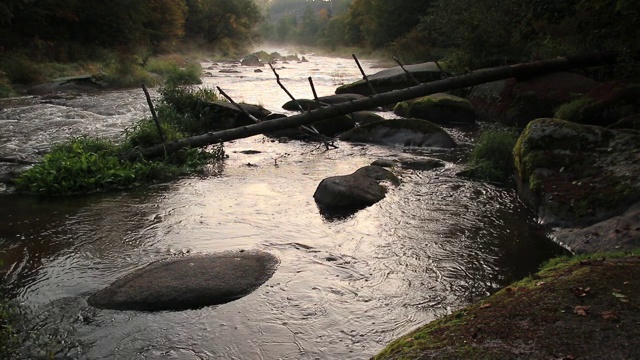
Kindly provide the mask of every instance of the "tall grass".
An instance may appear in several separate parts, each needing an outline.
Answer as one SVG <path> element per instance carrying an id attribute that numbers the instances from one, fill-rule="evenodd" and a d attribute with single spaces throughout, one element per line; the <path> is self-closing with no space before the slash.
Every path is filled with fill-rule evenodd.
<path id="1" fill-rule="evenodd" d="M 514 161 L 512 153 L 518 137 L 518 133 L 512 130 L 504 129 L 490 130 L 482 132 L 471 154 L 470 164 L 471 170 L 471 176 L 480 180 L 503 184 L 508 184 L 512 182 L 515 169 Z"/>

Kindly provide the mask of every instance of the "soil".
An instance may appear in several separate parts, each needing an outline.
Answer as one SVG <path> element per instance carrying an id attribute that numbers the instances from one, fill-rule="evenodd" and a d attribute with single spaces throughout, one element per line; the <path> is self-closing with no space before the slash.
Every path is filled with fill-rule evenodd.
<path id="1" fill-rule="evenodd" d="M 618 254 L 592 255 L 553 261 L 539 273 L 502 290 L 483 301 L 427 325 L 397 340 L 376 356 L 375 360 L 386 359 L 625 359 L 640 359 L 640 349 L 637 345 L 640 338 L 640 279 L 636 276 L 640 271 L 640 250 L 628 255 Z"/>

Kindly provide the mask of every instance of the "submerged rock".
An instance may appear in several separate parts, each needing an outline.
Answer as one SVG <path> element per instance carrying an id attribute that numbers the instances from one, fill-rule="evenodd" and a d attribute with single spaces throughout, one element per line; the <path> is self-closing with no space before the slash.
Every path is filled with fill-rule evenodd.
<path id="1" fill-rule="evenodd" d="M 379 166 L 366 166 L 349 175 L 337 176 L 327 178 L 321 181 L 313 196 L 317 204 L 324 209 L 331 209 L 342 208 L 357 209 L 372 205 L 383 199 L 385 197 L 387 190 L 381 183 L 385 181 L 395 185 L 399 184 L 399 181 L 395 175 L 389 171 Z"/>
<path id="2" fill-rule="evenodd" d="M 399 116 L 423 119 L 441 125 L 471 125 L 475 123 L 476 117 L 475 111 L 471 103 L 467 100 L 453 95 L 441 93 L 431 95 L 398 103 L 394 109 L 394 113 Z"/>
<path id="3" fill-rule="evenodd" d="M 269 253 L 261 252 L 228 252 L 207 256 L 183 258 L 177 260 L 159 261 L 127 275 L 89 297 L 87 302 L 92 306 L 105 309 L 151 311 L 195 309 L 213 305 L 226 303 L 243 297 L 251 293 L 269 279 L 274 273 L 278 264 L 278 259 Z"/>
<path id="4" fill-rule="evenodd" d="M 396 120 L 386 120 L 372 123 L 359 127 L 340 135 L 340 140 L 346 141 L 372 143 L 386 145 L 393 145 L 427 147 L 452 148 L 456 146 L 456 143 L 446 131 L 440 127 L 428 121 L 417 119 L 400 119 Z"/>

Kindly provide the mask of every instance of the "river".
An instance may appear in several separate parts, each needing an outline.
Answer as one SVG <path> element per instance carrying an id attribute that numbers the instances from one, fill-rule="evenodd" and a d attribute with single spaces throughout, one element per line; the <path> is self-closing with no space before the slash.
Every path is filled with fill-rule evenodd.
<path id="1" fill-rule="evenodd" d="M 534 214 L 520 203 L 514 191 L 456 177 L 455 173 L 462 169 L 478 130 L 447 129 L 461 145 L 456 150 L 395 148 L 337 142 L 338 149 L 327 151 L 322 146 L 295 141 L 280 144 L 260 135 L 224 144 L 229 157 L 206 177 L 196 176 L 128 191 L 82 196 L 51 198 L 0 194 L 0 261 L 9 294 L 28 309 L 28 326 L 36 335 L 23 351 L 43 348 L 53 350 L 57 358 L 104 359 L 368 359 L 396 337 L 484 297 L 504 285 L 535 271 L 542 261 L 562 252 L 535 222 Z M 87 305 L 86 297 L 120 277 L 155 260 L 240 249 L 269 251 L 281 260 L 278 270 L 267 283 L 248 296 L 226 304 L 188 311 L 147 313 L 98 310 Z M 147 114 L 143 91 L 130 90 L 62 97 L 26 97 L 0 101 L 0 156 L 17 154 L 26 159 L 35 159 L 53 144 L 71 136 L 90 134 L 119 139 L 122 129 Z M 322 218 L 312 196 L 320 180 L 329 176 L 348 174 L 378 158 L 394 158 L 407 155 L 435 157 L 446 161 L 446 168 L 427 172 L 404 170 L 398 175 L 403 183 L 380 202 L 344 219 Z M 275 112 L 288 99 L 270 71 L 205 61 L 204 87 L 219 86 L 237 101 L 259 104 Z M 312 98 L 307 78 L 312 75 L 319 96 L 332 94 L 337 86 L 361 77 L 353 60 L 304 54 L 310 62 L 279 64 L 278 71 L 284 84 L 297 98 Z M 367 74 L 376 72 L 374 61 L 361 61 Z M 258 150 L 257 154 L 244 154 L 243 150 Z M 240 71 L 227 74 L 222 69 Z"/>

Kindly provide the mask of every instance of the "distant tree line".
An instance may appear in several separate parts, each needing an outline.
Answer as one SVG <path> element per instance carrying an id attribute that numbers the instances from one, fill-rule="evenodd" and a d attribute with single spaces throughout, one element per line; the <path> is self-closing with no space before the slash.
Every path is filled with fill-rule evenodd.
<path id="1" fill-rule="evenodd" d="M 262 28 L 262 36 L 270 41 L 290 42 L 333 47 L 348 46 L 386 49 L 411 61 L 447 58 L 449 65 L 458 69 L 482 67 L 552 56 L 609 50 L 617 51 L 628 71 L 632 71 L 640 58 L 640 9 L 640 0 L 569 0 L 559 1 L 537 0 L 385 0 L 273 0 L 269 4 L 265 23 Z"/>
<path id="2" fill-rule="evenodd" d="M 185 41 L 194 41 L 204 44 L 214 45 L 219 42 L 230 41 L 241 43 L 256 39 L 255 26 L 261 19 L 260 10 L 253 0 L 74 0 L 1 0 L 0 5 L 0 47 L 5 50 L 28 47 L 39 48 L 49 57 L 63 57 L 56 60 L 74 60 L 74 48 L 78 46 L 97 46 L 107 48 L 120 48 L 145 47 L 156 51 L 169 50 L 178 43 Z"/>

